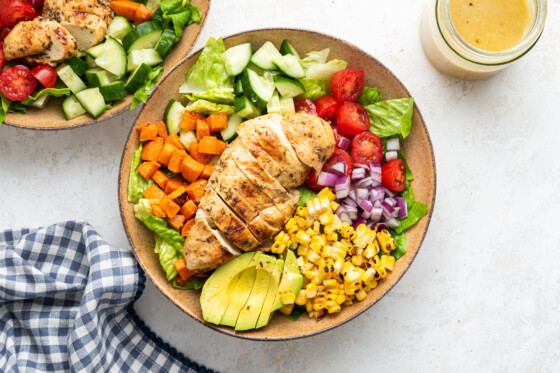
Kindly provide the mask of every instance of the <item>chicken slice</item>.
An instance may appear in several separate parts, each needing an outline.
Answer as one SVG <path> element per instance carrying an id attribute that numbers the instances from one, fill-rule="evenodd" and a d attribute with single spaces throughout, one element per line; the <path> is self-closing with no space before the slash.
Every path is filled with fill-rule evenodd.
<path id="1" fill-rule="evenodd" d="M 11 60 L 31 56 L 45 52 L 49 48 L 50 40 L 46 29 L 43 24 L 45 22 L 39 18 L 29 21 L 25 21 L 17 23 L 4 39 L 3 50 L 4 57 L 8 60 Z"/>
<path id="2" fill-rule="evenodd" d="M 105 24 L 109 26 L 114 14 L 106 1 L 94 0 L 45 0 L 43 8 L 43 17 L 61 22 L 62 18 L 62 12 L 64 11 L 81 12 L 95 15 L 102 19 Z"/>
<path id="3" fill-rule="evenodd" d="M 233 244 L 245 251 L 248 251 L 260 245 L 260 243 L 248 229 L 244 222 L 224 202 L 212 188 L 208 188 L 201 200 L 199 207 L 206 212 L 213 219 L 217 226 Z"/>
<path id="4" fill-rule="evenodd" d="M 41 21 L 44 29 L 46 30 L 47 38 L 50 38 L 50 43 L 46 50 L 41 53 L 26 57 L 27 61 L 34 64 L 48 64 L 55 67 L 58 63 L 73 57 L 77 54 L 78 50 L 76 41 L 70 33 L 56 21 L 49 21 L 42 19 Z"/>
<path id="5" fill-rule="evenodd" d="M 85 51 L 98 44 L 103 40 L 107 31 L 107 25 L 101 18 L 96 15 L 82 12 L 68 11 L 62 11 L 59 23 L 77 40 L 79 51 Z"/>
<path id="6" fill-rule="evenodd" d="M 316 116 L 304 113 L 296 113 L 285 116 L 282 122 L 282 128 L 285 134 L 300 160 L 307 165 L 315 169 L 318 174 L 324 163 L 332 156 L 335 146 L 334 135 L 327 122 Z"/>
<path id="7" fill-rule="evenodd" d="M 222 232 L 216 229 L 212 229 L 206 219 L 201 219 L 196 222 L 187 235 L 183 249 L 188 269 L 195 272 L 204 272 L 216 268 L 230 259 L 241 254 L 239 250 L 226 239 Z"/>
<path id="8" fill-rule="evenodd" d="M 293 188 L 303 183 L 307 178 L 309 171 L 309 167 L 301 162 L 282 130 L 282 116 L 278 114 L 269 114 L 242 123 L 237 129 L 238 134 L 242 141 L 252 153 L 260 152 L 259 146 L 268 156 L 261 155 L 263 167 L 277 179 L 285 188 Z"/>

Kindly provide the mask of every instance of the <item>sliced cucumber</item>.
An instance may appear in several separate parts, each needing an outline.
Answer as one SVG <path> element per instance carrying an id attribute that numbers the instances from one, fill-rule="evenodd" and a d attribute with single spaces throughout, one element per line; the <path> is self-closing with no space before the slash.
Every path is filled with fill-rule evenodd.
<path id="1" fill-rule="evenodd" d="M 163 62 L 163 57 L 154 49 L 143 49 L 141 50 L 134 50 L 129 53 L 128 58 L 128 62 L 127 71 L 131 72 L 138 68 L 141 64 L 145 64 L 151 67 L 159 64 Z"/>
<path id="2" fill-rule="evenodd" d="M 274 83 L 267 79 L 258 75 L 258 74 L 249 69 L 245 69 L 241 75 L 242 86 L 245 94 L 250 100 L 253 103 L 260 109 L 264 108 L 272 96 L 275 88 Z"/>
<path id="3" fill-rule="evenodd" d="M 41 96 L 36 100 L 30 100 L 32 101 L 28 104 L 29 106 L 37 108 L 42 109 L 45 107 L 51 96 L 50 94 L 44 94 Z"/>
<path id="4" fill-rule="evenodd" d="M 99 87 L 107 85 L 118 80 L 118 77 L 103 69 L 98 67 L 88 69 L 85 73 L 85 77 L 87 80 L 89 86 L 94 87 Z"/>
<path id="5" fill-rule="evenodd" d="M 133 93 L 145 83 L 147 78 L 151 71 L 152 71 L 150 67 L 145 64 L 142 64 L 132 72 L 125 84 L 124 87 L 127 91 Z"/>
<path id="6" fill-rule="evenodd" d="M 274 75 L 274 83 L 279 92 L 282 97 L 288 98 L 292 98 L 297 96 L 305 92 L 303 85 L 299 82 L 284 75 Z"/>
<path id="7" fill-rule="evenodd" d="M 294 47 L 287 41 L 289 40 L 283 40 L 283 41 L 280 48 L 280 53 L 283 55 L 291 55 L 295 56 L 299 61 L 301 58 L 300 56 Z"/>
<path id="8" fill-rule="evenodd" d="M 107 29 L 107 35 L 119 40 L 122 40 L 128 33 L 132 31 L 133 28 L 129 21 L 123 16 L 115 16 L 109 25 Z"/>
<path id="9" fill-rule="evenodd" d="M 293 98 L 280 98 L 281 115 L 285 115 L 295 113 L 295 107 Z"/>
<path id="10" fill-rule="evenodd" d="M 281 56 L 280 52 L 276 48 L 270 41 L 267 41 L 253 55 L 251 59 L 252 63 L 265 70 L 275 70 L 276 66 L 273 62 L 273 60 Z"/>
<path id="11" fill-rule="evenodd" d="M 240 96 L 235 99 L 234 106 L 235 113 L 240 116 L 246 119 L 251 119 L 261 115 L 261 111 L 251 103 L 249 99 L 245 96 Z"/>
<path id="12" fill-rule="evenodd" d="M 86 110 L 82 106 L 78 100 L 75 95 L 68 96 L 63 102 L 62 107 L 63 111 L 67 120 L 70 120 L 86 113 Z"/>
<path id="13" fill-rule="evenodd" d="M 243 122 L 243 118 L 241 116 L 234 114 L 233 114 L 229 116 L 228 121 L 228 125 L 226 129 L 220 131 L 223 140 L 226 141 L 230 142 L 231 141 L 235 138 L 237 134 L 236 132 L 237 126 Z"/>
<path id="14" fill-rule="evenodd" d="M 125 89 L 122 81 L 117 81 L 100 87 L 100 91 L 105 101 L 112 101 L 121 99 L 126 97 L 127 93 Z"/>
<path id="15" fill-rule="evenodd" d="M 77 98 L 79 102 L 86 111 L 95 118 L 99 116 L 106 110 L 106 106 L 105 101 L 101 93 L 99 88 L 90 88 L 80 92 L 76 94 L 76 98 Z"/>
<path id="16" fill-rule="evenodd" d="M 267 112 L 268 114 L 275 113 L 281 113 L 280 98 L 277 91 L 275 91 L 272 97 L 268 103 L 267 106 Z"/>
<path id="17" fill-rule="evenodd" d="M 278 58 L 273 61 L 277 68 L 287 75 L 293 78 L 300 79 L 305 77 L 305 73 L 298 58 L 290 54 Z"/>
<path id="18" fill-rule="evenodd" d="M 179 125 L 183 117 L 185 109 L 180 103 L 173 99 L 169 103 L 165 111 L 164 116 L 166 125 L 169 133 L 177 134 L 181 129 Z"/>
<path id="19" fill-rule="evenodd" d="M 156 23 L 152 21 L 148 21 L 137 26 L 123 38 L 123 46 L 127 51 L 145 49 L 154 48 L 158 42 L 161 36 L 162 32 L 161 26 Z"/>
<path id="20" fill-rule="evenodd" d="M 80 58 L 75 56 L 65 61 L 66 64 L 71 67 L 74 72 L 79 76 L 82 76 L 86 70 L 90 69 L 89 68 L 88 64 L 83 60 Z"/>
<path id="21" fill-rule="evenodd" d="M 186 149 L 190 149 L 191 142 L 192 143 L 198 143 L 197 137 L 195 131 L 186 131 L 182 129 L 181 129 L 179 133 L 179 137 L 181 142 Z"/>
<path id="22" fill-rule="evenodd" d="M 120 78 L 126 74 L 127 70 L 127 56 L 125 50 L 119 41 L 112 37 L 108 35 L 107 39 L 103 45 L 104 47 L 103 52 L 95 59 L 95 63 L 100 67 L 105 69 Z"/>
<path id="23" fill-rule="evenodd" d="M 240 95 L 243 94 L 243 90 L 242 83 L 240 79 L 239 78 L 236 82 L 235 87 L 235 93 L 236 95 Z"/>
<path id="24" fill-rule="evenodd" d="M 160 4 L 160 0 L 147 0 L 146 4 L 145 4 L 148 9 L 153 13 L 159 8 Z"/>
<path id="25" fill-rule="evenodd" d="M 158 42 L 155 47 L 155 49 L 160 55 L 165 56 L 168 54 L 171 48 L 175 41 L 176 35 L 174 28 L 170 23 L 162 33 L 160 38 Z"/>
<path id="26" fill-rule="evenodd" d="M 61 64 L 56 70 L 58 76 L 63 83 L 75 94 L 86 89 L 87 87 L 77 74 L 73 71 L 71 67 L 65 64 Z"/>
<path id="27" fill-rule="evenodd" d="M 86 54 L 95 59 L 96 58 L 100 56 L 103 51 L 103 43 L 101 44 L 99 44 L 91 48 L 85 52 Z"/>
<path id="28" fill-rule="evenodd" d="M 98 67 L 97 66 L 95 63 L 95 59 L 89 55 L 86 54 L 85 57 L 85 61 L 90 68 L 94 67 Z"/>
<path id="29" fill-rule="evenodd" d="M 250 61 L 252 56 L 252 43 L 245 43 L 228 49 L 222 54 L 222 58 L 225 64 L 226 71 L 229 76 L 234 76 L 239 74 L 246 68 Z"/>

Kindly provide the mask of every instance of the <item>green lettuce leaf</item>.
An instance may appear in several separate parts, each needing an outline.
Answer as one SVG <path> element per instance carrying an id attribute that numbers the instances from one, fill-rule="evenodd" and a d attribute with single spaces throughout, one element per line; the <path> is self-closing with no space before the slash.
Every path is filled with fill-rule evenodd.
<path id="1" fill-rule="evenodd" d="M 391 255 L 395 257 L 396 261 L 400 258 L 406 253 L 407 249 L 407 242 L 406 237 L 404 232 L 398 233 L 391 229 L 389 229 L 391 236 L 395 239 L 396 243 L 396 249 L 391 252 Z"/>
<path id="2" fill-rule="evenodd" d="M 318 64 L 322 64 L 326 63 L 330 50 L 329 48 L 326 48 L 320 51 L 312 51 L 308 53 L 307 53 L 305 58 L 301 59 L 301 63 L 305 70 L 306 69 L 308 68 L 312 65 Z"/>
<path id="3" fill-rule="evenodd" d="M 133 98 L 130 109 L 132 110 L 138 106 L 141 102 L 146 103 L 148 97 L 151 93 L 155 85 L 162 75 L 164 71 L 162 66 L 155 66 L 152 70 L 148 76 L 146 82 L 134 93 Z"/>
<path id="4" fill-rule="evenodd" d="M 220 104 L 201 99 L 198 100 L 189 102 L 190 103 L 186 106 L 186 110 L 192 111 L 201 114 L 206 115 L 224 113 L 230 115 L 235 114 L 234 107 L 230 105 Z"/>
<path id="5" fill-rule="evenodd" d="M 151 230 L 157 234 L 160 238 L 164 240 L 175 249 L 180 257 L 182 257 L 182 250 L 185 239 L 181 237 L 180 233 L 169 226 L 166 220 L 153 216 L 151 213 L 150 201 L 146 199 L 140 199 L 138 203 L 134 207 L 135 217 L 140 220 Z"/>
<path id="6" fill-rule="evenodd" d="M 143 197 L 143 193 L 149 186 L 153 184 L 152 179 L 146 180 L 136 171 L 141 162 L 142 143 L 140 144 L 133 154 L 131 162 L 131 167 L 129 176 L 128 189 L 128 201 L 133 203 L 137 203 Z M 151 215 L 151 208 L 149 212 Z"/>
<path id="7" fill-rule="evenodd" d="M 198 93 L 194 93 L 191 95 L 186 95 L 182 96 L 185 97 L 192 101 L 197 101 L 195 100 L 201 99 L 222 104 L 233 105 L 235 100 L 235 95 L 233 89 L 225 88 L 217 88 L 215 89 L 211 89 L 205 92 Z"/>
<path id="8" fill-rule="evenodd" d="M 404 140 L 410 133 L 413 110 L 413 97 L 393 100 L 383 101 L 370 105 L 364 106 L 370 119 L 370 131 L 381 138 L 399 134 Z"/>
<path id="9" fill-rule="evenodd" d="M 10 113 L 19 114 L 25 114 L 27 109 L 27 106 L 20 101 L 12 101 L 7 111 Z"/>
<path id="10" fill-rule="evenodd" d="M 26 105 L 27 105 L 32 101 L 34 101 L 44 95 L 50 95 L 56 97 L 67 96 L 71 94 L 71 92 L 69 88 L 46 88 L 33 95 L 31 95 L 21 102 Z"/>
<path id="11" fill-rule="evenodd" d="M 158 254 L 160 263 L 166 275 L 167 281 L 174 279 L 178 274 L 178 273 L 174 264 L 174 261 L 183 257 L 182 253 L 178 253 L 176 249 L 173 246 L 163 239 L 157 234 L 155 234 L 155 240 L 156 244 L 154 250 L 156 254 Z"/>
<path id="12" fill-rule="evenodd" d="M 347 65 L 347 62 L 342 60 L 335 59 L 323 64 L 314 64 L 305 69 L 306 78 L 310 79 L 325 80 L 330 80 L 333 74 L 338 71 L 346 69 Z"/>
<path id="13" fill-rule="evenodd" d="M 395 228 L 395 233 L 399 234 L 403 233 L 407 229 L 411 227 L 419 221 L 429 210 L 428 206 L 416 200 L 415 201 L 413 190 L 411 184 L 407 179 L 405 190 L 401 193 L 401 197 L 405 198 L 407 202 L 407 206 L 408 216 L 405 218 L 399 221 L 399 226 Z"/>
<path id="14" fill-rule="evenodd" d="M 160 6 L 162 10 L 164 16 L 183 12 L 183 1 L 181 0 L 161 0 L 160 2 Z"/>
<path id="15" fill-rule="evenodd" d="M 290 315 L 286 315 L 290 320 L 294 321 L 298 321 L 299 317 L 306 312 L 306 310 L 305 306 L 299 306 L 295 305 Z"/>
<path id="16" fill-rule="evenodd" d="M 4 121 L 5 117 L 9 110 L 10 104 L 11 106 L 11 101 L 6 98 L 0 93 L 0 99 L 1 103 L 0 108 L 0 126 Z"/>
<path id="17" fill-rule="evenodd" d="M 183 5 L 184 3 L 184 9 L 187 10 L 191 11 L 191 15 L 189 20 L 187 24 L 188 25 L 192 24 L 194 22 L 198 23 L 201 21 L 202 15 L 202 14 L 199 8 L 191 4 L 190 5 L 190 1 L 185 2 L 184 0 Z"/>
<path id="18" fill-rule="evenodd" d="M 163 18 L 171 20 L 173 24 L 174 30 L 176 36 L 175 39 L 175 43 L 180 40 L 183 33 L 183 30 L 191 18 L 191 11 L 187 10 L 180 13 L 173 14 L 167 15 L 164 14 Z"/>
<path id="19" fill-rule="evenodd" d="M 296 98 L 306 98 L 311 100 L 315 102 L 319 98 L 327 94 L 329 84 L 329 80 L 318 80 L 304 79 L 300 79 L 299 82 L 304 86 L 305 92 Z"/>
<path id="20" fill-rule="evenodd" d="M 297 206 L 305 206 L 307 202 L 308 201 L 316 197 L 317 193 L 313 191 L 304 185 L 302 185 L 297 188 L 300 193 L 300 197 L 298 201 Z"/>
<path id="21" fill-rule="evenodd" d="M 378 88 L 374 87 L 364 87 L 363 91 L 362 92 L 358 98 L 357 101 L 359 103 L 364 107 L 368 105 L 374 104 L 378 102 L 382 101 L 382 95 Z"/>
<path id="22" fill-rule="evenodd" d="M 192 289 L 197 290 L 201 289 L 204 285 L 207 279 L 207 278 L 193 276 L 190 281 L 185 284 L 186 285 L 180 285 L 175 279 L 173 282 L 173 287 L 178 288 L 176 289 L 188 290 Z"/>

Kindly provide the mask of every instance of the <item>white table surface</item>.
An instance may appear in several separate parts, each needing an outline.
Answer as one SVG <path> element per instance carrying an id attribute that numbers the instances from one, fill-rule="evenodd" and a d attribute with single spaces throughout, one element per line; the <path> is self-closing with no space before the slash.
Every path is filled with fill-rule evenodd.
<path id="1" fill-rule="evenodd" d="M 330 33 L 354 43 L 380 59 L 403 81 L 417 101 L 427 124 L 435 150 L 438 178 L 435 211 L 427 237 L 411 269 L 390 293 L 362 316 L 332 331 L 307 339 L 288 342 L 250 342 L 226 336 L 200 325 L 178 310 L 148 280 L 146 290 L 135 307 L 140 315 L 154 331 L 195 361 L 217 370 L 234 372 L 275 371 L 319 372 L 447 370 L 522 371 L 560 371 L 560 165 L 559 126 L 560 94 L 560 17 L 557 4 L 550 4 L 546 30 L 535 49 L 515 65 L 493 78 L 477 82 L 464 82 L 443 76 L 434 69 L 423 54 L 418 35 L 420 13 L 427 0 L 370 1 L 309 1 L 281 0 L 256 2 L 250 0 L 226 1 L 214 0 L 207 24 L 196 46 L 201 48 L 209 36 L 224 36 L 238 31 L 271 26 L 302 27 Z M 70 219 L 86 220 L 93 225 L 105 239 L 115 245 L 129 246 L 120 221 L 117 199 L 117 174 L 124 141 L 138 110 L 94 126 L 67 131 L 45 132 L 21 130 L 4 125 L 0 127 L 0 163 L 3 206 L 0 210 L 0 229 L 39 226 Z"/>

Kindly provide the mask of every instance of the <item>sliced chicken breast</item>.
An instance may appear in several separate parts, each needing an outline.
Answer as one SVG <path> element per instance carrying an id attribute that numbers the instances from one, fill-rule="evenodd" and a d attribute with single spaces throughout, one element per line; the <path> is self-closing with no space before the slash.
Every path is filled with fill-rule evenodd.
<path id="1" fill-rule="evenodd" d="M 305 164 L 319 172 L 326 161 L 332 156 L 335 146 L 334 135 L 329 125 L 325 121 L 318 117 L 304 113 L 296 113 L 285 116 L 282 121 L 282 128 L 285 134 L 300 160 Z"/>
<path id="2" fill-rule="evenodd" d="M 205 219 L 201 219 L 196 222 L 187 235 L 183 249 L 188 269 L 195 272 L 204 272 L 216 268 L 233 257 L 240 255 L 240 251 L 226 239 L 222 232 L 211 228 Z"/>
<path id="3" fill-rule="evenodd" d="M 60 12 L 61 18 L 59 22 L 77 41 L 79 50 L 83 51 L 87 50 L 103 41 L 104 38 L 107 31 L 107 25 L 101 18 L 96 15 L 83 12 L 67 11 Z"/>
<path id="4" fill-rule="evenodd" d="M 50 37 L 47 33 L 47 30 L 44 26 L 44 21 L 39 18 L 29 21 L 25 21 L 17 23 L 4 39 L 3 50 L 4 57 L 8 60 L 11 60 L 39 54 L 45 52 L 49 47 L 50 41 Z"/>
<path id="5" fill-rule="evenodd" d="M 31 63 L 40 64 L 48 64 L 55 67 L 58 63 L 73 57 L 77 54 L 78 50 L 76 41 L 70 33 L 56 21 L 49 21 L 41 19 L 42 24 L 47 34 L 47 38 L 50 38 L 50 43 L 46 50 L 41 53 L 31 56 L 26 57 L 26 60 Z"/>
<path id="6" fill-rule="evenodd" d="M 106 1 L 98 0 L 45 0 L 43 8 L 43 17 L 55 20 L 60 22 L 62 19 L 62 12 L 65 11 L 81 12 L 95 15 L 102 19 L 105 24 L 109 26 L 114 14 Z"/>
<path id="7" fill-rule="evenodd" d="M 224 202 L 212 188 L 208 188 L 201 201 L 199 207 L 205 211 L 213 219 L 217 226 L 232 243 L 243 250 L 248 251 L 260 245 L 260 243 L 250 231 L 242 220 Z"/>

